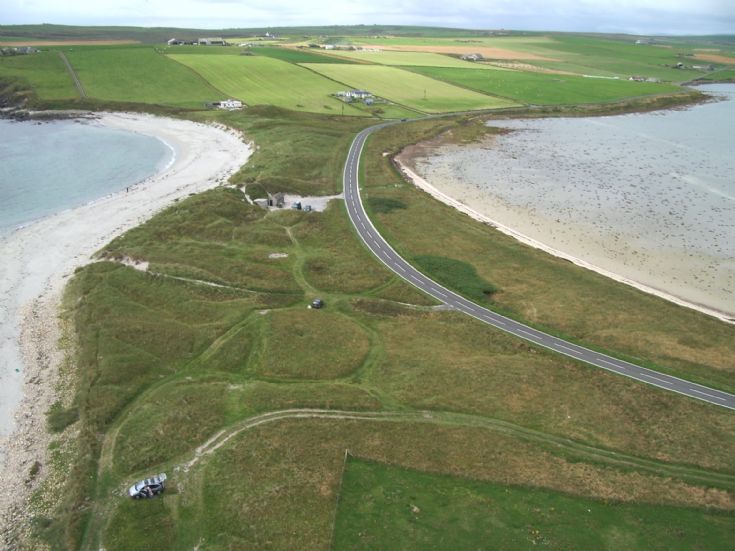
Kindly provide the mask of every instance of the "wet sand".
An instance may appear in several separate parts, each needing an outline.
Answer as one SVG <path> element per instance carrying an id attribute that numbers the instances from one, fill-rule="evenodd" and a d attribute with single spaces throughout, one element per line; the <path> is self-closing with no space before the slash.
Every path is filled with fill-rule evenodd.
<path id="1" fill-rule="evenodd" d="M 627 120 L 620 130 L 617 116 L 598 119 L 555 120 L 550 122 L 563 128 L 549 136 L 546 121 L 513 121 L 497 124 L 514 130 L 472 146 L 444 145 L 437 141 L 405 149 L 397 160 L 409 177 L 440 200 L 502 230 L 521 241 L 658 296 L 726 320 L 735 318 L 735 198 L 729 187 L 733 172 L 697 149 L 696 136 L 681 142 L 629 131 Z M 618 134 L 608 151 L 595 141 L 600 134 L 607 137 Z M 657 112 L 647 117 L 668 117 Z"/>

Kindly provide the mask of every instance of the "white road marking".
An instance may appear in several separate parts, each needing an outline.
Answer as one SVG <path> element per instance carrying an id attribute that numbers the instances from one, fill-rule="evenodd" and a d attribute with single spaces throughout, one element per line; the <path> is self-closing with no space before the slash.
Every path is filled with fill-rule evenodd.
<path id="1" fill-rule="evenodd" d="M 661 383 L 670 384 L 670 381 L 665 380 L 649 374 L 647 373 L 641 373 L 641 375 L 654 380 L 661 382 Z"/>
<path id="2" fill-rule="evenodd" d="M 566 346 L 562 344 L 554 343 L 558 348 L 561 348 L 570 352 L 575 353 L 579 353 L 579 351 Z"/>
<path id="3" fill-rule="evenodd" d="M 722 401 L 724 401 L 724 398 L 719 397 L 690 387 L 689 390 L 696 393 L 715 399 Z"/>

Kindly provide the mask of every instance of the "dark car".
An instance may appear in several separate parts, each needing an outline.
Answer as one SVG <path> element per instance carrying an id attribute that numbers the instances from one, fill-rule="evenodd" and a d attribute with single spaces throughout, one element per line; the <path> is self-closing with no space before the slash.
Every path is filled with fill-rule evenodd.
<path id="1" fill-rule="evenodd" d="M 129 488 L 128 493 L 130 497 L 135 499 L 150 498 L 163 492 L 165 488 L 165 482 L 167 478 L 165 473 L 161 473 L 157 475 L 138 482 Z"/>
<path id="2" fill-rule="evenodd" d="M 319 309 L 323 307 L 324 306 L 324 302 L 321 298 L 317 298 L 313 300 L 311 304 L 311 308 L 315 309 Z"/>

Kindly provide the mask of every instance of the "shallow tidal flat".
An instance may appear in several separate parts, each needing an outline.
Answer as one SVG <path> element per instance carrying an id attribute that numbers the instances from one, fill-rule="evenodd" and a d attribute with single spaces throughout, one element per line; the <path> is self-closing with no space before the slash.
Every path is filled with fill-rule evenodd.
<path id="1" fill-rule="evenodd" d="M 730 126 L 735 117 L 735 85 L 712 85 L 703 89 L 725 97 L 723 101 L 706 103 L 688 109 L 608 117 L 502 121 L 494 121 L 492 125 L 512 130 L 476 145 L 440 145 L 405 151 L 400 160 L 434 187 L 491 220 L 563 254 L 656 291 L 735 319 L 735 141 Z"/>

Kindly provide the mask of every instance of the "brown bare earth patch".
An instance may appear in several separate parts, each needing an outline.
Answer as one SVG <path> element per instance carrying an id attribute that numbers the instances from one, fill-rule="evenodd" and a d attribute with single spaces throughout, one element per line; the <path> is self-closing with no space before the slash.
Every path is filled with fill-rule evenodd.
<path id="1" fill-rule="evenodd" d="M 713 54 L 696 54 L 694 57 L 699 60 L 708 61 L 718 63 L 731 64 L 735 64 L 735 58 L 721 55 Z"/>
<path id="2" fill-rule="evenodd" d="M 532 60 L 557 61 L 555 59 L 536 55 L 531 53 L 511 50 L 507 49 L 484 46 L 454 46 L 432 45 L 379 45 L 365 45 L 364 48 L 371 48 L 396 51 L 405 51 L 426 52 L 446 54 L 467 54 L 478 53 L 489 59 L 502 59 L 515 60 L 519 59 Z"/>
<path id="3" fill-rule="evenodd" d="M 30 40 L 28 41 L 16 41 L 0 42 L 4 46 L 53 46 L 82 45 L 114 45 L 135 44 L 139 44 L 139 41 L 131 40 L 62 40 L 60 41 Z"/>

